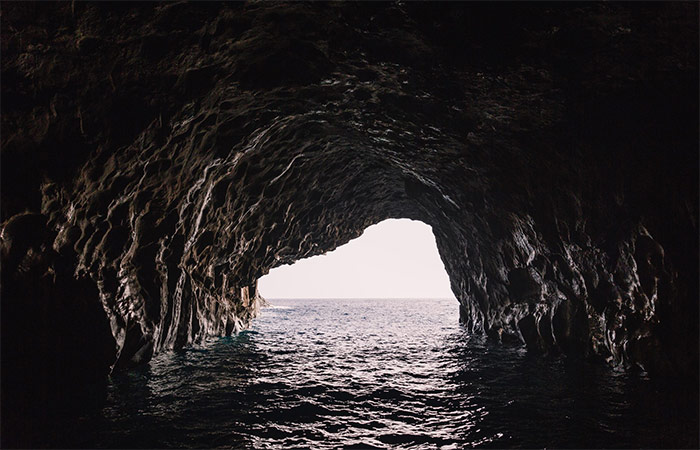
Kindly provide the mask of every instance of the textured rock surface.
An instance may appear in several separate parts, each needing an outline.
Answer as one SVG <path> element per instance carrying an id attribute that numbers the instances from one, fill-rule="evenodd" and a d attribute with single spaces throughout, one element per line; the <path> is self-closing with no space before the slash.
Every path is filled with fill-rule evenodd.
<path id="1" fill-rule="evenodd" d="M 431 224 L 466 325 L 497 339 L 523 343 L 533 350 L 592 356 L 658 373 L 697 377 L 698 335 L 698 5 L 587 5 L 581 8 L 328 4 L 127 5 L 7 4 L 2 5 L 2 67 L 3 363 L 10 364 L 28 330 L 7 324 L 33 324 L 38 354 L 58 339 L 55 356 L 76 367 L 89 366 L 99 372 L 148 360 L 152 354 L 232 332 L 246 325 L 257 309 L 256 280 L 273 267 L 334 249 L 383 219 L 403 216 Z"/>

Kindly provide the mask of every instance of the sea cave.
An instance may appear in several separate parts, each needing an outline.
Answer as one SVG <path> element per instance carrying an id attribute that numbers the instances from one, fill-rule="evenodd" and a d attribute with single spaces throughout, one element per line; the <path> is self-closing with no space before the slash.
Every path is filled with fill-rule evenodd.
<path id="1" fill-rule="evenodd" d="M 144 367 L 156 356 L 200 346 L 212 337 L 235 336 L 255 323 L 262 301 L 256 282 L 273 268 L 336 249 L 385 219 L 413 219 L 432 227 L 464 331 L 498 346 L 524 348 L 533 357 L 582 359 L 616 371 L 645 374 L 651 382 L 686 386 L 698 402 L 698 3 L 631 4 L 333 3 L 3 3 L 1 7 L 2 45 L 2 232 L 2 446 L 35 446 L 32 412 L 59 391 Z M 697 446 L 697 410 L 693 428 L 684 443 Z"/>

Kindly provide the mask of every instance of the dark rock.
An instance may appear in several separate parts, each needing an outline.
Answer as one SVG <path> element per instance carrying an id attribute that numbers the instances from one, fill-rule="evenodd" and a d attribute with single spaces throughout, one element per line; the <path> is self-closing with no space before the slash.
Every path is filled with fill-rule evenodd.
<path id="1" fill-rule="evenodd" d="M 530 299 L 539 299 L 541 292 L 541 286 L 533 277 L 527 268 L 515 268 L 508 272 L 508 289 L 511 299 L 518 303 Z"/>
<path id="2" fill-rule="evenodd" d="M 33 7 L 3 3 L 2 75 L 3 357 L 31 359 L 54 355 L 47 363 L 102 372 L 147 361 L 154 353 L 199 342 L 208 336 L 230 334 L 248 325 L 259 304 L 255 281 L 274 267 L 331 250 L 358 236 L 369 225 L 394 216 L 418 219 L 432 226 L 467 328 L 507 342 L 515 339 L 537 350 L 597 355 L 617 365 L 641 366 L 650 373 L 698 378 L 698 33 L 696 4 L 600 5 L 555 8 L 539 5 L 508 9 L 457 4 L 441 9 L 418 5 L 292 4 L 140 5 L 128 8 L 111 4 L 38 4 Z M 23 353 L 15 346 L 46 324 L 41 331 Z"/>
<path id="3" fill-rule="evenodd" d="M 2 230 L 2 356 L 2 444 L 6 447 L 33 445 L 31 441 L 24 440 L 23 435 L 32 436 L 32 430 L 27 428 L 28 424 L 36 424 L 49 399 L 69 395 L 74 387 L 102 380 L 116 359 L 116 344 L 100 299 L 96 282 L 85 275 L 75 276 L 73 272 L 76 263 L 74 259 L 55 252 L 51 247 L 55 233 L 46 226 L 46 216 L 31 213 L 17 215 L 6 222 Z"/>

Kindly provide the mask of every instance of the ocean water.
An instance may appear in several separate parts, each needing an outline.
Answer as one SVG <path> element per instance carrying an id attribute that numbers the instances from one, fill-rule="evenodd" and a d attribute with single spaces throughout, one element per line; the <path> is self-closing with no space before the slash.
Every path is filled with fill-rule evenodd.
<path id="1" fill-rule="evenodd" d="M 641 374 L 628 374 L 588 362 L 533 355 L 520 348 L 501 346 L 467 334 L 458 321 L 456 300 L 317 300 L 271 300 L 272 306 L 263 309 L 251 329 L 233 337 L 217 339 L 198 349 L 159 355 L 149 365 L 110 377 L 106 385 L 92 387 L 47 423 L 43 445 L 66 447 L 162 448 L 167 447 L 286 448 L 383 448 L 546 447 L 551 448 L 698 447 L 698 395 L 669 384 L 654 383 Z"/>

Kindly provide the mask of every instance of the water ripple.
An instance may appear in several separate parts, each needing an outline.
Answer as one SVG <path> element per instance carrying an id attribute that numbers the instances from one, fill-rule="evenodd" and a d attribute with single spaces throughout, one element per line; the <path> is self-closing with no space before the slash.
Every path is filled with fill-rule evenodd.
<path id="1" fill-rule="evenodd" d="M 82 412 L 79 420 L 61 424 L 62 445 L 93 447 L 223 447 L 246 448 L 394 448 L 533 447 L 624 447 L 697 446 L 697 410 L 691 397 L 662 391 L 643 377 L 615 372 L 599 365 L 531 355 L 521 349 L 492 345 L 468 334 L 458 323 L 455 300 L 286 300 L 265 309 L 251 330 L 212 342 L 204 348 L 157 356 L 148 366 L 112 377 L 101 409 Z"/>

